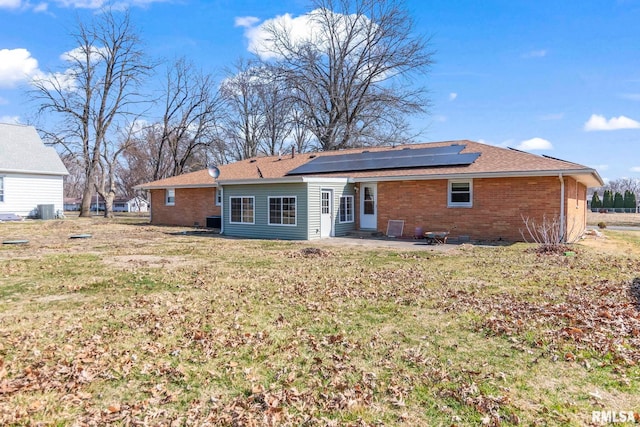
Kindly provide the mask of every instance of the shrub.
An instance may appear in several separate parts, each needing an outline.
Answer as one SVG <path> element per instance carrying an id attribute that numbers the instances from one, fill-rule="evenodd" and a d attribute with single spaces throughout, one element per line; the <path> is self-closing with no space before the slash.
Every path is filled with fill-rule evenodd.
<path id="1" fill-rule="evenodd" d="M 567 243 L 574 243 L 566 241 L 567 236 L 573 236 L 572 230 L 563 230 L 562 224 L 558 216 L 550 219 L 544 215 L 541 222 L 537 222 L 528 217 L 521 216 L 525 225 L 525 229 L 520 231 L 522 238 L 528 243 L 535 243 L 538 245 L 537 250 L 538 253 L 552 254 L 560 254 L 569 250 Z"/>
<path id="2" fill-rule="evenodd" d="M 601 229 L 607 228 L 606 227 L 606 223 L 602 221 L 598 223 L 597 226 Z"/>

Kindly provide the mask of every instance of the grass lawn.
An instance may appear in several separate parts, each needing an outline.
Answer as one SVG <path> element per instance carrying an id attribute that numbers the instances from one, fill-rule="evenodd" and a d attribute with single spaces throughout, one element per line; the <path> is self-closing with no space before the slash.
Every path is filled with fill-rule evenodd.
<path id="1" fill-rule="evenodd" d="M 0 245 L 0 425 L 408 425 L 584 425 L 592 422 L 592 411 L 640 411 L 640 231 L 603 230 L 607 238 L 591 238 L 573 246 L 574 256 L 538 255 L 529 244 L 495 247 L 457 246 L 448 251 L 431 251 L 426 245 L 405 251 L 296 242 L 227 239 L 203 233 L 180 233 L 184 228 L 152 227 L 135 218 L 108 220 L 96 218 L 0 224 L 0 240 L 28 239 L 28 245 Z M 90 232 L 90 239 L 68 238 Z"/>

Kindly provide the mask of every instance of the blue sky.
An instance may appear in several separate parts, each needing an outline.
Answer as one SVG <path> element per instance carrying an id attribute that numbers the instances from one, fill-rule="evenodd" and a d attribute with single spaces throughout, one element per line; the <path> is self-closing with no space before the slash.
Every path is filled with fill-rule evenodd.
<path id="1" fill-rule="evenodd" d="M 596 168 L 604 179 L 640 178 L 640 0 L 584 1 L 408 0 L 406 5 L 416 22 L 416 31 L 430 36 L 435 63 L 423 82 L 429 90 L 432 103 L 430 115 L 413 120 L 414 128 L 424 131 L 420 141 L 469 139 L 501 146 L 507 146 L 572 161 Z M 121 0 L 121 4 L 130 5 L 134 24 L 141 33 L 148 54 L 155 57 L 175 58 L 183 55 L 206 71 L 218 75 L 240 57 L 250 57 L 248 47 L 262 22 L 286 14 L 298 19 L 310 10 L 307 0 Z M 74 48 L 68 35 L 79 19 L 89 19 L 106 1 L 97 0 L 0 0 L 0 122 L 27 121 L 33 108 L 25 92 L 29 76 L 64 69 L 60 55 Z"/>

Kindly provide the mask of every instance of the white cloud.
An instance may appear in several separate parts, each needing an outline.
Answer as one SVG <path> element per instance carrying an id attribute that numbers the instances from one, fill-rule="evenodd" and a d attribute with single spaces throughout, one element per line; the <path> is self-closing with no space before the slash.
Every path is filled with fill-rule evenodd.
<path id="1" fill-rule="evenodd" d="M 588 121 L 584 124 L 584 131 L 606 131 L 624 129 L 633 129 L 640 128 L 640 122 L 634 120 L 624 116 L 613 117 L 608 120 L 603 115 L 592 114 Z"/>
<path id="2" fill-rule="evenodd" d="M 87 0 L 54 0 L 53 3 L 59 7 L 65 8 L 88 9 L 99 9 L 109 4 L 115 10 L 123 10 L 133 6 L 144 7 L 154 3 L 166 2 L 171 0 L 88 0 Z M 27 0 L 0 0 L 0 9 L 17 9 L 22 8 L 26 10 L 31 9 L 36 12 L 47 12 L 49 4 L 45 1 L 34 4 Z"/>
<path id="3" fill-rule="evenodd" d="M 20 7 L 21 5 L 21 0 L 0 0 L 0 9 L 16 9 Z"/>
<path id="4" fill-rule="evenodd" d="M 449 98 L 450 101 L 452 101 L 456 99 L 458 95 L 457 93 L 453 92 L 451 93 L 450 93 L 448 98 Z"/>
<path id="5" fill-rule="evenodd" d="M 8 116 L 4 115 L 6 116 L 0 116 L 0 123 L 18 124 L 20 123 L 19 116 Z"/>
<path id="6" fill-rule="evenodd" d="M 624 93 L 626 94 L 621 94 L 620 97 L 626 99 L 636 101 L 640 101 L 640 93 Z"/>
<path id="7" fill-rule="evenodd" d="M 56 2 L 59 6 L 64 7 L 80 8 L 95 9 L 102 7 L 106 0 L 56 0 Z"/>
<path id="8" fill-rule="evenodd" d="M 638 166 L 630 168 L 630 171 L 635 172 L 640 172 L 640 166 Z"/>
<path id="9" fill-rule="evenodd" d="M 251 16 L 246 16 L 242 17 L 236 17 L 234 26 L 238 27 L 251 28 L 255 26 L 260 20 L 259 18 Z"/>
<path id="10" fill-rule="evenodd" d="M 77 87 L 77 83 L 75 78 L 75 74 L 72 69 L 68 69 L 64 72 L 46 73 L 39 73 L 32 78 L 31 82 L 41 84 L 46 88 L 50 90 L 52 89 L 66 91 L 74 91 Z"/>
<path id="11" fill-rule="evenodd" d="M 33 7 L 34 12 L 46 12 L 48 9 L 48 4 L 43 2 L 42 2 Z"/>
<path id="12" fill-rule="evenodd" d="M 324 46 L 328 44 L 326 37 L 316 21 L 313 17 L 322 14 L 333 14 L 332 18 L 337 24 L 337 33 L 340 34 L 341 27 L 346 25 L 342 15 L 329 11 L 319 9 L 315 9 L 307 14 L 295 17 L 290 14 L 279 15 L 274 18 L 267 20 L 256 26 L 257 21 L 253 22 L 251 26 L 247 26 L 244 34 L 248 41 L 248 50 L 256 54 L 265 60 L 277 58 L 278 55 L 274 52 L 270 35 L 265 29 L 272 26 L 284 30 L 289 36 L 290 41 L 294 45 L 310 42 L 319 47 L 320 50 L 324 50 Z M 358 22 L 349 22 L 349 25 L 367 27 L 372 25 L 366 16 L 358 16 Z M 251 20 L 242 20 L 242 24 L 250 24 Z M 354 46 L 358 45 L 358 40 L 349 42 Z M 343 33 L 347 35 L 347 30 L 345 26 Z"/>
<path id="13" fill-rule="evenodd" d="M 527 59 L 532 58 L 539 58 L 544 57 L 548 54 L 546 49 L 542 49 L 538 50 L 535 50 L 527 52 L 520 56 Z"/>
<path id="14" fill-rule="evenodd" d="M 551 113 L 553 114 L 548 114 L 540 116 L 540 120 L 549 121 L 556 120 L 560 120 L 564 118 L 564 113 Z"/>
<path id="15" fill-rule="evenodd" d="M 542 138 L 534 137 L 534 138 L 522 141 L 516 148 L 520 150 L 528 151 L 539 150 L 549 150 L 553 149 L 551 142 Z"/>
<path id="16" fill-rule="evenodd" d="M 265 21 L 258 26 L 247 26 L 245 32 L 245 36 L 248 40 L 248 50 L 264 59 L 272 59 L 276 57 L 270 46 L 271 44 L 269 35 L 264 27 L 274 25 L 288 30 L 293 43 L 311 39 L 314 33 L 318 31 L 314 29 L 317 25 L 312 22 L 309 15 L 303 15 L 294 18 L 289 14 L 285 14 Z M 247 24 L 251 21 L 245 19 L 242 23 Z M 253 24 L 258 23 L 256 20 Z"/>
<path id="17" fill-rule="evenodd" d="M 37 59 L 33 58 L 28 50 L 21 48 L 16 49 L 0 49 L 0 87 L 10 88 L 15 86 L 21 82 L 28 80 L 34 75 L 39 72 Z"/>
<path id="18" fill-rule="evenodd" d="M 78 61 L 83 63 L 86 56 L 85 52 L 84 47 L 78 47 L 60 55 L 60 59 L 67 62 L 73 63 Z M 100 61 L 104 56 L 108 54 L 107 49 L 103 47 L 98 47 L 92 46 L 90 52 L 89 52 L 92 63 Z"/>
<path id="19" fill-rule="evenodd" d="M 117 1 L 107 0 L 54 0 L 53 3 L 59 7 L 65 8 L 86 9 L 99 9 L 109 4 L 114 10 L 123 10 L 132 6 L 144 7 L 154 3 L 170 1 L 168 0 L 121 0 Z M 0 0 L 0 9 L 20 9 L 27 10 L 31 9 L 36 12 L 44 12 L 48 10 L 49 3 L 45 2 L 41 2 L 34 4 L 27 0 Z"/>

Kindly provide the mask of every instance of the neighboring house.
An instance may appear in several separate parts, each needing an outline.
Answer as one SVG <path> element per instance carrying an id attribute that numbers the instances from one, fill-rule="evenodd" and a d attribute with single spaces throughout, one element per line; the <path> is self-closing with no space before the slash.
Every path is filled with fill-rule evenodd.
<path id="1" fill-rule="evenodd" d="M 80 211 L 81 209 L 81 198 L 64 198 L 64 211 Z"/>
<path id="2" fill-rule="evenodd" d="M 0 123 L 0 213 L 34 217 L 38 215 L 38 206 L 47 207 L 49 211 L 56 212 L 63 210 L 63 178 L 68 172 L 54 148 L 45 146 L 34 127 L 21 125 Z"/>
<path id="3" fill-rule="evenodd" d="M 113 212 L 149 212 L 149 203 L 142 197 L 137 196 L 131 199 L 121 198 L 115 198 L 113 202 Z M 81 211 L 81 198 L 64 198 L 64 211 Z M 99 196 L 97 210 L 100 211 L 105 211 L 105 201 Z M 96 212 L 96 207 L 95 196 L 91 199 L 95 201 L 90 206 L 90 210 Z"/>
<path id="4" fill-rule="evenodd" d="M 141 213 L 149 211 L 149 203 L 141 197 L 137 196 L 131 199 L 116 198 L 113 202 L 113 212 L 137 212 Z"/>
<path id="5" fill-rule="evenodd" d="M 206 224 L 211 217 L 221 217 L 221 233 L 230 236 L 303 240 L 345 235 L 358 229 L 386 233 L 391 220 L 403 221 L 402 237 L 413 237 L 416 231 L 452 231 L 451 235 L 482 241 L 519 241 L 526 217 L 538 223 L 545 218 L 558 220 L 570 239 L 580 235 L 586 227 L 586 188 L 604 185 L 596 170 L 571 162 L 465 140 L 389 147 L 375 147 L 325 152 L 294 154 L 278 157 L 258 157 L 220 166 L 218 179 L 214 179 L 204 170 L 144 184 L 137 187 L 151 192 L 151 223 L 159 224 L 193 226 Z"/>

